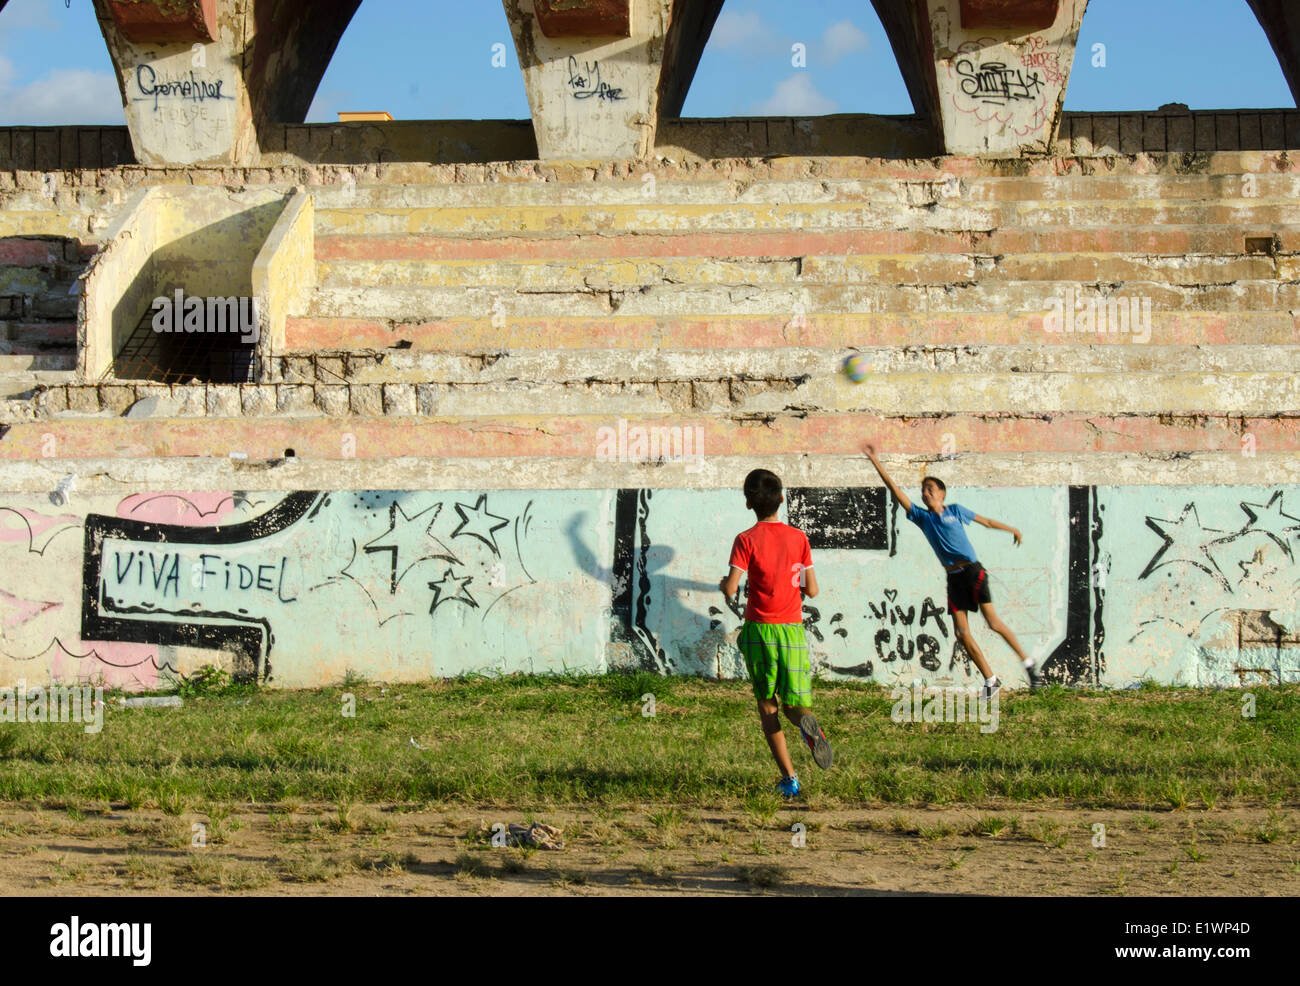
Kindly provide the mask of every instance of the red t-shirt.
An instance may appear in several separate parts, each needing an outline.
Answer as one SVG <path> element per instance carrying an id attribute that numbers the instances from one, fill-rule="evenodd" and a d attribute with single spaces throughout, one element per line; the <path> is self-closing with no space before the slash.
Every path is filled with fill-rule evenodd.
<path id="1" fill-rule="evenodd" d="M 812 567 L 809 541 L 803 532 L 781 522 L 764 521 L 736 536 L 731 553 L 730 564 L 748 574 L 748 597 L 744 616 L 747 621 L 763 623 L 788 624 L 802 623 L 802 595 L 800 589 L 802 569 Z"/>

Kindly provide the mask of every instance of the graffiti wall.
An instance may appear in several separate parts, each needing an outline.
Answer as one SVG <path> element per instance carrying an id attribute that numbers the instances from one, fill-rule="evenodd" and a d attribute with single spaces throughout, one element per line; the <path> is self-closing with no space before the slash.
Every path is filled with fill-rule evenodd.
<path id="1" fill-rule="evenodd" d="M 734 535 L 754 523 L 739 492 L 633 489 L 601 491 L 397 491 L 156 493 L 79 499 L 63 508 L 38 495 L 0 495 L 0 683 L 85 682 L 149 689 L 210 662 L 279 687 L 335 683 L 349 672 L 387 681 L 467 673 L 642 668 L 671 673 L 740 678 L 745 673 L 733 643 L 742 623 L 743 598 L 727 602 L 718 590 Z M 1293 487 L 1034 487 L 952 489 L 947 500 L 1022 530 L 1022 545 L 1001 531 L 972 526 L 969 537 L 989 572 L 994 608 L 1054 681 L 1121 687 L 1147 678 L 1166 683 L 1230 685 L 1300 679 L 1300 489 Z M 821 592 L 803 611 L 816 666 L 826 676 L 877 682 L 968 682 L 977 674 L 955 637 L 946 606 L 944 573 L 923 537 L 880 487 L 787 490 L 786 518 L 809 534 Z M 997 672 L 1010 684 L 1024 679 L 1011 650 L 973 615 L 972 628 Z"/>

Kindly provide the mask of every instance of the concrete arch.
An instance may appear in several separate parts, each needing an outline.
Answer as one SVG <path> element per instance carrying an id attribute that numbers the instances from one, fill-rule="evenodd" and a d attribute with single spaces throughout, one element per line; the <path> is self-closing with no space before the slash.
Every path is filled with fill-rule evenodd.
<path id="1" fill-rule="evenodd" d="M 1290 0 L 1246 0 L 1259 21 L 1277 58 L 1296 104 L 1300 107 L 1300 7 Z"/>
<path id="2" fill-rule="evenodd" d="M 328 4 L 308 4 L 298 0 L 153 0 L 94 0 L 94 8 L 119 77 L 129 127 L 138 160 L 144 164 L 253 164 L 259 159 L 260 135 L 269 125 L 287 119 L 302 120 L 339 40 L 361 0 L 343 0 Z"/>
<path id="3" fill-rule="evenodd" d="M 136 159 L 146 165 L 257 164 L 275 126 L 303 121 L 340 39 L 362 0 L 311 3 L 306 0 L 92 0 L 117 75 Z M 724 0 L 502 0 L 522 68 L 539 158 L 643 158 L 653 149 L 661 121 L 679 113 Z M 1077 35 L 1088 0 L 870 0 L 889 38 L 921 125 L 944 152 L 996 156 L 1045 153 L 1057 133 Z M 1290 0 L 1246 0 L 1265 31 L 1291 90 L 1300 105 L 1300 9 Z"/>

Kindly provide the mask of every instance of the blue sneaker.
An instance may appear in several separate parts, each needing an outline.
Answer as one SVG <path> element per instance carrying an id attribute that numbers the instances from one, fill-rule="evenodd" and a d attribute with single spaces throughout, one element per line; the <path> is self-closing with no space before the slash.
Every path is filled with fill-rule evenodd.
<path id="1" fill-rule="evenodd" d="M 787 799 L 797 797 L 801 790 L 797 775 L 793 775 L 780 779 L 776 784 L 776 788 L 778 792 L 782 797 Z"/>

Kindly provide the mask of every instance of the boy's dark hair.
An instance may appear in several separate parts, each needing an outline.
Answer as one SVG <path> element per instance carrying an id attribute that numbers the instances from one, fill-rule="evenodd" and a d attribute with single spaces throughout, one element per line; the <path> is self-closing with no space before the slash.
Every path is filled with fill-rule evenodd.
<path id="1" fill-rule="evenodd" d="M 924 476 L 922 482 L 922 486 L 923 488 L 926 482 L 931 482 L 938 486 L 940 490 L 946 494 L 946 486 L 943 481 L 933 476 Z"/>
<path id="2" fill-rule="evenodd" d="M 765 469 L 755 469 L 748 474 L 744 482 L 743 490 L 746 497 L 747 504 L 760 518 L 774 515 L 782 501 L 782 484 L 780 478 L 774 473 Z"/>

